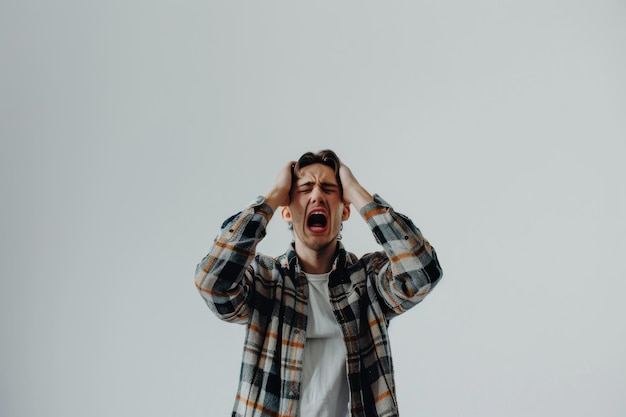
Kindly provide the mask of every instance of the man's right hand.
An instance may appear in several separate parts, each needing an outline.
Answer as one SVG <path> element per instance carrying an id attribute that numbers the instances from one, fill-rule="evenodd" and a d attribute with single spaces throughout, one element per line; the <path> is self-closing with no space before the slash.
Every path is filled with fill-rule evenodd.
<path id="1" fill-rule="evenodd" d="M 270 191 L 265 196 L 266 203 L 275 210 L 280 206 L 288 206 L 290 202 L 290 192 L 294 173 L 295 161 L 291 161 L 282 168 L 277 175 L 274 183 Z"/>

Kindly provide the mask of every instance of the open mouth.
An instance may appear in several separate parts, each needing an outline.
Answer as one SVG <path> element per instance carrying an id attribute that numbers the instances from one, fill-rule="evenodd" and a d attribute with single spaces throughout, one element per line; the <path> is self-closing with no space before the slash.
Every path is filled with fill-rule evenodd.
<path id="1" fill-rule="evenodd" d="M 309 215 L 307 222 L 307 226 L 315 231 L 320 231 L 326 228 L 327 222 L 327 217 L 324 213 L 320 212 L 314 212 Z"/>

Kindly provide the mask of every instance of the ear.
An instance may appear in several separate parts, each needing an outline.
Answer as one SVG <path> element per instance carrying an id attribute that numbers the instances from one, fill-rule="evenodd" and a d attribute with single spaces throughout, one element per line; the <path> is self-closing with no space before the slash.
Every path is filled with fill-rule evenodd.
<path id="1" fill-rule="evenodd" d="M 350 206 L 350 204 L 344 204 L 344 206 L 342 212 L 342 221 L 347 221 L 350 216 L 351 211 Z"/>
<path id="2" fill-rule="evenodd" d="M 291 213 L 288 206 L 283 206 L 281 212 L 282 217 L 284 221 L 288 223 L 292 223 L 292 218 Z"/>

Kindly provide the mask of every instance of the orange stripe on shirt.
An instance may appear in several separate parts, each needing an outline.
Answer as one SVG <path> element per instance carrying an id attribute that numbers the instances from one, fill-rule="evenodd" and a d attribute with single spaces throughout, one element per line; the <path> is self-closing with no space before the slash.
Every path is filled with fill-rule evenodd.
<path id="1" fill-rule="evenodd" d="M 268 332 L 266 333 L 256 326 L 249 324 L 248 326 L 250 330 L 260 334 L 265 334 L 267 339 L 269 336 L 269 338 L 278 339 L 278 335 L 276 333 L 272 332 Z M 294 342 L 290 340 L 282 339 L 281 341 L 282 345 L 284 345 L 292 347 L 303 348 L 305 344 L 298 342 Z"/>
<path id="2" fill-rule="evenodd" d="M 236 397 L 238 401 L 245 403 L 248 408 L 253 408 L 258 410 L 262 412 L 264 416 L 266 415 L 272 417 L 280 417 L 279 413 L 262 406 L 262 405 L 254 403 L 254 402 L 244 399 L 239 393 Z"/>
<path id="3" fill-rule="evenodd" d="M 304 344 L 299 342 L 295 342 L 288 340 L 283 339 L 282 342 L 282 344 L 287 346 L 299 348 L 304 348 Z"/>
<path id="4" fill-rule="evenodd" d="M 401 260 L 407 258 L 415 257 L 417 255 L 413 252 L 404 252 L 406 253 L 401 253 L 395 256 L 390 258 L 391 263 L 392 262 L 396 262 Z"/>
<path id="5" fill-rule="evenodd" d="M 377 319 L 370 321 L 368 324 L 370 328 L 374 327 L 375 325 L 379 325 L 383 323 L 384 322 L 383 318 L 377 318 Z"/>
<path id="6" fill-rule="evenodd" d="M 231 296 L 231 294 L 226 292 L 220 292 L 212 291 L 211 289 L 202 287 L 201 285 L 196 282 L 195 285 L 198 290 L 213 297 L 218 297 L 227 298 Z"/>
<path id="7" fill-rule="evenodd" d="M 381 207 L 379 208 L 378 208 L 371 210 L 364 214 L 364 218 L 366 221 L 370 219 L 372 217 L 379 214 L 385 213 L 387 210 L 387 208 L 385 207 Z"/>
<path id="8" fill-rule="evenodd" d="M 391 395 L 391 392 L 388 390 L 376 397 L 375 402 L 378 402 Z"/>
<path id="9" fill-rule="evenodd" d="M 235 252 L 245 254 L 250 254 L 250 252 L 246 250 L 242 250 L 242 249 L 232 244 L 231 244 L 217 240 L 215 243 L 215 245 L 221 248 L 229 250 Z"/>

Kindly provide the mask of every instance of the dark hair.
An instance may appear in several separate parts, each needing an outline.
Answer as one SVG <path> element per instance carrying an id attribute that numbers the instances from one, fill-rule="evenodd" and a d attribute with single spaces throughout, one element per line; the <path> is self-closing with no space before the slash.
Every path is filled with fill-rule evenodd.
<path id="1" fill-rule="evenodd" d="M 329 149 L 318 151 L 317 153 L 309 152 L 304 153 L 298 160 L 294 168 L 294 182 L 302 168 L 317 163 L 325 165 L 333 169 L 334 171 L 337 182 L 340 188 L 341 193 L 343 196 L 343 191 L 339 173 L 341 162 L 335 152 Z"/>

